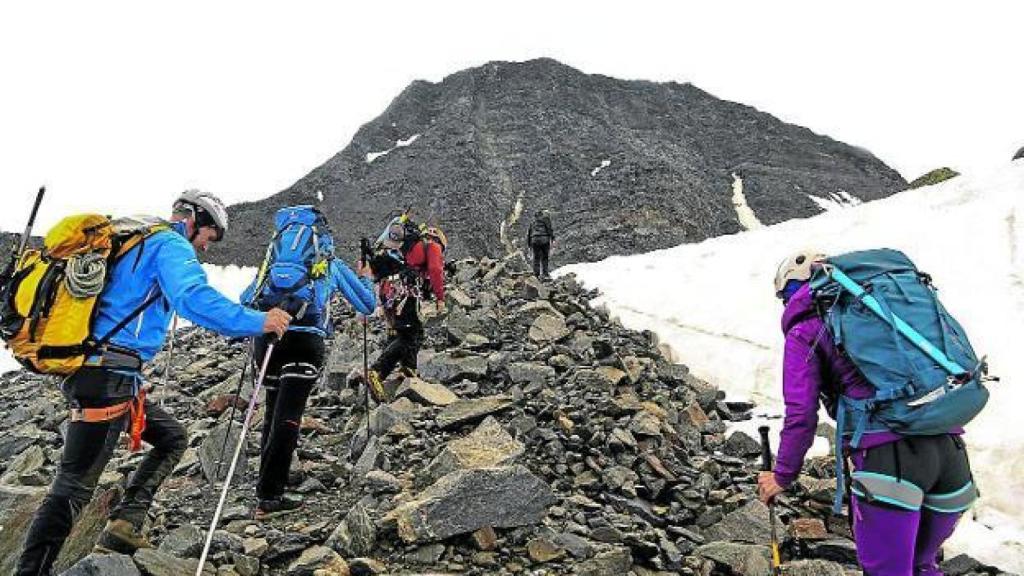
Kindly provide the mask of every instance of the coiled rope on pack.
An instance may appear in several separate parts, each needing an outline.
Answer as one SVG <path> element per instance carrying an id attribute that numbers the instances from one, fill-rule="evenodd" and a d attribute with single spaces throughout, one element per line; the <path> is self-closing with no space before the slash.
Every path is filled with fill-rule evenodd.
<path id="1" fill-rule="evenodd" d="M 103 288 L 106 274 L 106 258 L 96 253 L 87 253 L 69 259 L 65 273 L 66 286 L 70 294 L 76 298 L 89 298 L 99 295 Z"/>

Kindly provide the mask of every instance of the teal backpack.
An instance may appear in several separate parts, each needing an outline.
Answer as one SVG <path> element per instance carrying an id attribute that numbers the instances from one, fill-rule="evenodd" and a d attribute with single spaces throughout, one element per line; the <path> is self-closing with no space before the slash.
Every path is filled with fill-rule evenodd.
<path id="1" fill-rule="evenodd" d="M 841 510 L 843 478 L 842 459 L 842 438 L 849 437 L 851 448 L 857 448 L 864 433 L 887 430 L 903 435 L 932 435 L 943 434 L 967 424 L 984 408 L 990 395 L 983 382 L 988 381 L 986 360 L 976 355 L 962 327 L 946 310 L 938 299 L 930 276 L 920 271 L 906 255 L 890 248 L 849 253 L 829 258 L 814 272 L 810 285 L 817 309 L 836 345 L 853 363 L 876 391 L 873 398 L 855 399 L 840 394 L 836 408 L 837 435 L 835 444 L 837 481 L 836 510 Z"/>

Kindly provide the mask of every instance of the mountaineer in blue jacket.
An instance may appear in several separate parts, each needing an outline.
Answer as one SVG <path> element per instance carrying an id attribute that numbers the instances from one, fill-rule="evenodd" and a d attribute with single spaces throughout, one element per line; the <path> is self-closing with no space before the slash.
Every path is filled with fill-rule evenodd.
<path id="1" fill-rule="evenodd" d="M 186 430 L 156 403 L 145 400 L 141 370 L 144 363 L 153 358 L 164 342 L 172 310 L 196 324 L 232 337 L 253 336 L 265 333 L 284 334 L 292 317 L 282 310 L 254 311 L 235 303 L 210 286 L 197 258 L 197 251 L 205 251 L 210 242 L 219 241 L 228 229 L 227 213 L 221 201 L 213 195 L 193 190 L 184 192 L 174 204 L 171 222 L 149 219 L 117 222 L 146 229 L 143 240 L 116 261 L 101 295 L 91 333 L 97 338 L 128 320 L 103 347 L 87 359 L 84 366 L 60 384 L 71 409 L 59 471 L 30 526 L 16 575 L 49 575 L 78 513 L 87 505 L 123 430 L 153 446 L 139 465 L 99 539 L 97 549 L 131 554 L 136 549 L 151 546 L 140 530 L 157 489 L 175 467 L 187 446 Z"/>
<path id="2" fill-rule="evenodd" d="M 325 338 L 331 333 L 330 302 L 339 293 L 362 315 L 371 315 L 376 307 L 376 299 L 369 279 L 358 277 L 346 263 L 334 257 L 333 240 L 325 216 L 312 206 L 301 205 L 281 208 L 275 216 L 276 230 L 257 277 L 241 296 L 242 302 L 260 309 L 269 309 L 288 301 L 288 309 L 294 310 L 296 304 L 306 303 L 305 313 L 291 324 L 271 355 L 264 380 L 266 408 L 261 437 L 261 458 L 256 489 L 258 502 L 255 514 L 256 518 L 298 508 L 302 501 L 284 496 L 293 454 L 297 446 L 302 416 L 308 397 L 323 371 L 326 358 Z M 268 338 L 257 338 L 253 353 L 254 367 L 258 370 L 269 345 Z M 370 273 L 361 265 L 359 271 L 363 277 Z"/>

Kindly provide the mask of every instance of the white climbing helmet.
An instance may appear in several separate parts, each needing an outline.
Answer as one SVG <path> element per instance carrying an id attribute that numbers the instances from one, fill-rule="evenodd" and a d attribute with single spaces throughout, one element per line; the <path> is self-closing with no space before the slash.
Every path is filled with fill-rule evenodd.
<path id="1" fill-rule="evenodd" d="M 190 189 L 182 193 L 174 203 L 174 210 L 186 207 L 193 212 L 197 227 L 212 226 L 219 232 L 216 241 L 222 240 L 228 229 L 228 215 L 224 203 L 214 194 L 194 189 Z"/>
<path id="2" fill-rule="evenodd" d="M 824 260 L 827 256 L 819 250 L 804 249 L 785 258 L 779 265 L 774 281 L 775 292 L 777 297 L 781 298 L 783 291 L 790 280 L 806 281 L 810 279 L 813 273 L 812 264 Z"/>

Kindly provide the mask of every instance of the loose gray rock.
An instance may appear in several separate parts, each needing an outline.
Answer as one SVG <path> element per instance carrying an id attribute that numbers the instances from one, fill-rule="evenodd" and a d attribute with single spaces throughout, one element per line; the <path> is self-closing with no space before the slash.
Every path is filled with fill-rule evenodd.
<path id="1" fill-rule="evenodd" d="M 529 338 L 535 342 L 543 344 L 546 343 L 559 341 L 569 335 L 570 331 L 566 325 L 565 321 L 560 317 L 547 314 L 537 318 L 530 327 L 528 333 Z"/>
<path id="2" fill-rule="evenodd" d="M 523 384 L 544 385 L 555 378 L 556 372 L 554 368 L 547 366 L 530 362 L 515 362 L 510 364 L 507 369 L 511 381 L 515 384 Z"/>
<path id="3" fill-rule="evenodd" d="M 478 420 L 488 415 L 510 408 L 516 402 L 510 397 L 503 394 L 475 399 L 460 400 L 445 407 L 437 416 L 435 420 L 441 428 L 451 428 Z"/>
<path id="4" fill-rule="evenodd" d="M 487 375 L 487 359 L 482 356 L 466 356 L 456 357 L 449 353 L 441 353 L 421 352 L 418 372 L 420 377 L 427 380 L 436 381 L 447 384 L 463 379 L 478 380 Z"/>
<path id="5" fill-rule="evenodd" d="M 326 545 L 346 557 L 355 557 L 369 555 L 373 548 L 376 538 L 376 528 L 365 507 L 360 504 L 355 504 L 349 511 L 343 520 L 335 529 L 327 540 Z"/>
<path id="6" fill-rule="evenodd" d="M 134 561 L 147 576 L 180 576 L 188 574 L 195 574 L 198 564 L 198 559 L 190 559 L 177 558 L 159 550 L 151 549 L 139 549 L 133 556 Z M 217 569 L 208 562 L 203 569 L 203 575 L 215 576 Z"/>
<path id="7" fill-rule="evenodd" d="M 761 453 L 761 447 L 759 441 L 754 439 L 743 431 L 737 431 L 729 436 L 723 449 L 726 454 L 741 458 L 756 456 Z"/>
<path id="8" fill-rule="evenodd" d="M 632 567 L 633 563 L 632 554 L 628 548 L 619 547 L 607 552 L 603 552 L 598 554 L 593 558 L 582 563 L 577 567 L 575 573 L 579 576 L 621 576 L 627 574 Z"/>
<path id="9" fill-rule="evenodd" d="M 62 572 L 59 576 L 142 576 L 131 557 L 125 555 L 113 553 L 111 554 L 91 554 L 83 558 L 66 571 Z"/>
<path id="10" fill-rule="evenodd" d="M 696 554 L 713 561 L 717 564 L 726 567 L 736 574 L 747 576 L 770 576 L 771 572 L 770 555 L 770 549 L 766 546 L 755 545 L 732 542 L 713 542 L 697 548 Z"/>
<path id="11" fill-rule="evenodd" d="M 402 504 L 385 517 L 385 522 L 397 524 L 399 536 L 407 542 L 425 542 L 442 540 L 454 535 L 469 533 L 484 527 L 507 528 L 535 524 L 543 518 L 547 508 L 554 500 L 551 488 L 522 465 L 507 467 L 456 471 L 442 478 L 421 493 L 412 501 Z"/>
<path id="12" fill-rule="evenodd" d="M 837 563 L 824 560 L 814 559 L 809 560 L 801 560 L 784 563 L 785 576 L 846 576 L 847 573 L 843 566 Z"/>
<path id="13" fill-rule="evenodd" d="M 223 423 L 212 430 L 203 441 L 199 449 L 198 454 L 202 471 L 208 482 L 220 482 L 225 479 L 231 464 L 231 459 L 240 439 L 241 425 L 237 423 Z M 241 482 L 247 472 L 248 461 L 243 447 L 236 466 L 232 482 Z M 220 464 L 220 474 L 217 478 L 218 462 L 223 455 L 223 460 Z M 225 437 L 229 438 L 225 446 Z"/>
<path id="14" fill-rule="evenodd" d="M 193 557 L 198 558 L 204 544 L 204 537 L 202 532 L 195 526 L 188 524 L 174 529 L 165 535 L 158 548 L 161 551 L 179 558 L 188 558 Z"/>
<path id="15" fill-rule="evenodd" d="M 314 546 L 303 551 L 299 558 L 290 564 L 287 571 L 287 576 L 349 576 L 350 572 L 347 564 L 342 557 L 332 550 L 324 546 Z"/>
<path id="16" fill-rule="evenodd" d="M 709 540 L 715 540 L 732 541 L 753 544 L 770 544 L 770 531 L 769 512 L 767 506 L 757 500 L 753 500 L 745 506 L 728 514 L 720 521 L 705 530 L 704 535 Z M 784 526 L 776 518 L 776 526 L 779 534 L 784 533 Z"/>
<path id="17" fill-rule="evenodd" d="M 443 385 L 429 382 L 416 378 L 406 378 L 402 382 L 396 392 L 395 397 L 407 397 L 422 404 L 437 406 L 446 406 L 453 403 L 458 400 L 458 396 Z"/>

